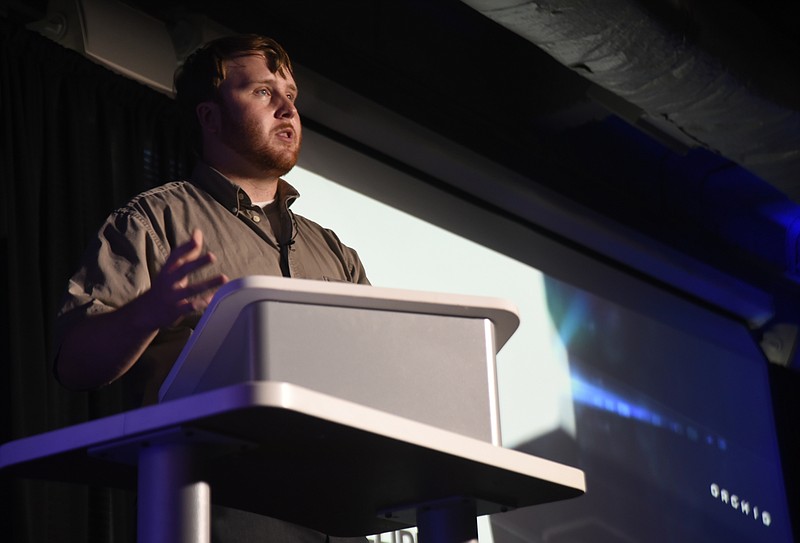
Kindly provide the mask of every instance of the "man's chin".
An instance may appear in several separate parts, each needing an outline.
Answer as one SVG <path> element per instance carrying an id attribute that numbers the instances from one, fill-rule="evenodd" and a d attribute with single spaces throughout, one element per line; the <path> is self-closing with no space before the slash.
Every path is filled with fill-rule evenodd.
<path id="1" fill-rule="evenodd" d="M 284 175 L 290 171 L 296 164 L 298 159 L 298 153 L 294 151 L 283 153 L 266 153 L 257 155 L 252 161 L 257 164 L 262 171 L 269 172 L 270 176 L 279 177 Z"/>
<path id="2" fill-rule="evenodd" d="M 276 175 L 279 177 L 286 174 L 293 169 L 297 162 L 298 158 L 297 153 L 293 153 L 291 157 L 287 157 L 286 160 L 278 161 L 277 160 L 272 164 L 274 165 L 273 170 L 281 172 Z"/>

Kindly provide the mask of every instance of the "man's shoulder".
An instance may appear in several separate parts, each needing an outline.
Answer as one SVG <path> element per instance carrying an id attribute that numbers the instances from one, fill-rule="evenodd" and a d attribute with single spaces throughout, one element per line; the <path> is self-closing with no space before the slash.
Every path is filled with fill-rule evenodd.
<path id="1" fill-rule="evenodd" d="M 187 180 L 179 180 L 166 183 L 147 190 L 140 193 L 129 200 L 115 211 L 119 214 L 142 212 L 142 210 L 169 207 L 178 203 L 192 200 L 202 196 L 202 191 Z"/>
<path id="2" fill-rule="evenodd" d="M 323 226 L 315 221 L 301 215 L 293 213 L 293 216 L 296 223 L 301 230 L 306 233 L 311 233 L 328 241 L 340 245 L 342 244 L 337 234 L 330 228 Z"/>
<path id="3" fill-rule="evenodd" d="M 169 199 L 186 193 L 191 186 L 191 183 L 185 180 L 177 180 L 154 187 L 140 193 L 129 200 L 128 205 L 134 205 L 141 202 L 154 201 Z"/>
<path id="4" fill-rule="evenodd" d="M 306 228 L 323 233 L 328 233 L 333 234 L 333 231 L 306 217 L 297 213 L 292 213 L 294 220 L 298 225 L 302 225 L 302 227 Z"/>

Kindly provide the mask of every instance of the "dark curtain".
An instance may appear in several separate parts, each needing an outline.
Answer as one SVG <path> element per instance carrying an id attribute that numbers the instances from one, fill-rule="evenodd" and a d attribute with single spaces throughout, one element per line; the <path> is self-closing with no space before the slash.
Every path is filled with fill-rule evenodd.
<path id="1" fill-rule="evenodd" d="M 87 242 L 110 211 L 140 191 L 169 180 L 186 177 L 191 167 L 190 137 L 180 125 L 171 98 L 96 65 L 80 55 L 0 17 L 0 139 L 0 320 L 0 441 L 4 442 L 117 412 L 121 405 L 121 393 L 113 385 L 101 391 L 86 393 L 69 392 L 56 383 L 51 374 L 52 322 L 68 278 L 74 271 Z M 124 491 L 0 477 L 0 540 L 9 542 L 128 541 L 134 521 L 129 505 L 133 498 Z"/>

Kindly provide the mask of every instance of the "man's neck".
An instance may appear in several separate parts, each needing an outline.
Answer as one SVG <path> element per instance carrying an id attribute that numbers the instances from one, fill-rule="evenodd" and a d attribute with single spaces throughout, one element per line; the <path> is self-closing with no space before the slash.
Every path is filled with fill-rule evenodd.
<path id="1" fill-rule="evenodd" d="M 210 160 L 207 158 L 205 162 L 218 171 L 235 184 L 241 187 L 252 201 L 268 201 L 274 199 L 276 194 L 279 177 L 273 172 L 265 172 L 247 162 L 241 161 Z"/>

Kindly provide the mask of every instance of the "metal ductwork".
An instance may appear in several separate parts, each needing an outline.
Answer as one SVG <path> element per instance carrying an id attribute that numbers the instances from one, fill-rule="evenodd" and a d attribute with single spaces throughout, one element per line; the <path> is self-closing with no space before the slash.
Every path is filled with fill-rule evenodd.
<path id="1" fill-rule="evenodd" d="M 548 52 L 552 57 L 630 105 L 620 115 L 641 127 L 664 131 L 690 146 L 702 147 L 728 158 L 777 187 L 795 201 L 800 201 L 800 73 L 793 62 L 798 58 L 798 43 L 769 25 L 761 24 L 759 12 L 749 11 L 743 2 L 671 0 L 584 0 L 527 1 L 511 0 L 463 0 L 466 4 Z M 763 12 L 773 8 L 774 1 L 757 4 Z M 612 99 L 606 104 L 615 109 Z"/>

